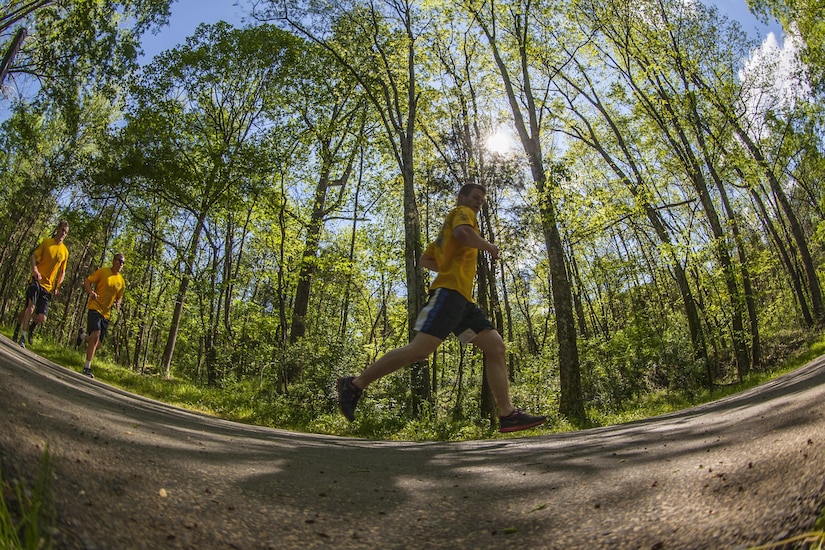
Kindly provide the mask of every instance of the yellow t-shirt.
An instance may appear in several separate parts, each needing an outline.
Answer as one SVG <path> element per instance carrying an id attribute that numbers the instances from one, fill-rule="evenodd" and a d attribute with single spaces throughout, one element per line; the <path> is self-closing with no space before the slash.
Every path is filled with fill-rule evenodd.
<path id="1" fill-rule="evenodd" d="M 41 273 L 41 278 L 39 282 L 40 286 L 48 292 L 52 292 L 55 286 L 61 271 L 65 271 L 68 257 L 68 251 L 66 246 L 62 242 L 58 243 L 55 239 L 50 237 L 43 240 L 34 252 L 37 269 Z"/>
<path id="2" fill-rule="evenodd" d="M 469 225 L 478 233 L 478 225 L 475 212 L 471 208 L 464 206 L 458 206 L 449 213 L 436 241 L 428 245 L 425 254 L 435 258 L 438 268 L 438 274 L 430 287 L 431 289 L 444 288 L 455 290 L 459 292 L 470 302 L 474 302 L 472 294 L 477 267 L 478 249 L 466 246 L 453 237 L 454 229 L 461 225 Z"/>
<path id="3" fill-rule="evenodd" d="M 125 281 L 120 273 L 114 273 L 110 267 L 101 267 L 86 279 L 92 284 L 97 295 L 96 299 L 89 297 L 88 308 L 98 311 L 107 321 L 110 318 L 111 308 L 116 300 L 122 298 L 125 287 Z"/>

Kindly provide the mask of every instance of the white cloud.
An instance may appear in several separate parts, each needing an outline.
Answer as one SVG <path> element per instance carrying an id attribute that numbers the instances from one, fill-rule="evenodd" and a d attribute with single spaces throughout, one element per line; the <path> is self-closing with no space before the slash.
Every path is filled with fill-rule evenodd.
<path id="1" fill-rule="evenodd" d="M 753 51 L 750 58 L 745 61 L 744 67 L 740 70 L 739 77 L 743 87 L 743 95 L 748 117 L 757 133 L 764 129 L 764 121 L 769 112 L 780 114 L 792 110 L 799 99 L 809 99 L 811 92 L 806 73 L 798 58 L 801 42 L 797 32 L 792 31 L 785 36 L 781 47 L 774 33 L 769 33 L 759 48 Z"/>

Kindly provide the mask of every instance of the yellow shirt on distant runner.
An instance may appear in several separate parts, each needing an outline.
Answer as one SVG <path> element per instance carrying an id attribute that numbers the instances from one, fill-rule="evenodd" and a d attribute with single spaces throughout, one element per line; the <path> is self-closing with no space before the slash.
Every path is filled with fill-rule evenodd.
<path id="1" fill-rule="evenodd" d="M 478 233 L 478 226 L 476 214 L 471 208 L 466 206 L 458 206 L 449 213 L 437 239 L 427 247 L 425 254 L 435 258 L 438 268 L 438 274 L 430 287 L 431 289 L 444 288 L 455 290 L 459 292 L 470 302 L 474 302 L 472 293 L 477 267 L 478 249 L 466 246 L 460 243 L 453 235 L 455 228 L 461 225 L 469 225 Z"/>
<path id="2" fill-rule="evenodd" d="M 121 299 L 123 295 L 125 287 L 125 281 L 120 273 L 114 273 L 110 267 L 102 267 L 97 270 L 91 275 L 87 279 L 94 287 L 97 298 L 90 298 L 88 304 L 88 309 L 96 310 L 107 320 L 110 318 L 111 308 L 115 301 Z"/>
<path id="3" fill-rule="evenodd" d="M 63 243 L 59 243 L 53 238 L 45 238 L 35 250 L 34 253 L 37 269 L 41 275 L 39 283 L 42 288 L 48 292 L 52 292 L 55 286 L 61 271 L 65 271 L 68 257 L 68 249 Z"/>

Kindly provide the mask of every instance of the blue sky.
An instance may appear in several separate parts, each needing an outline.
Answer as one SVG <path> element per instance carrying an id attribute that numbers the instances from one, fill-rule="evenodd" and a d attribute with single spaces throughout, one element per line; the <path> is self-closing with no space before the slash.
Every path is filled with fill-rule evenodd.
<path id="1" fill-rule="evenodd" d="M 157 54 L 183 43 L 187 37 L 192 35 L 197 26 L 201 23 L 213 23 L 222 20 L 238 26 L 242 25 L 245 11 L 235 5 L 235 0 L 177 0 L 171 6 L 171 14 L 168 27 L 163 27 L 157 35 L 146 34 L 142 37 L 144 56 L 148 61 Z"/>
<path id="2" fill-rule="evenodd" d="M 212 23 L 223 20 L 235 25 L 242 25 L 246 11 L 235 5 L 237 0 L 178 0 L 172 4 L 169 27 L 164 27 L 157 36 L 145 35 L 143 39 L 144 58 L 148 61 L 158 53 L 172 48 L 184 42 L 186 37 L 192 35 L 196 27 L 201 23 Z M 770 31 L 775 32 L 779 40 L 783 34 L 778 24 L 767 27 L 760 24 L 749 12 L 746 0 L 709 0 L 717 6 L 722 14 L 741 23 L 744 30 L 751 34 L 758 33 L 763 38 Z"/>

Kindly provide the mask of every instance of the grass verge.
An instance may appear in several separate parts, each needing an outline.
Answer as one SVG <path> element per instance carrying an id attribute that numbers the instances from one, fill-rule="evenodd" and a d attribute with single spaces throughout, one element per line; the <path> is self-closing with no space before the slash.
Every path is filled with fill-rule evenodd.
<path id="1" fill-rule="evenodd" d="M 47 448 L 44 452 L 39 468 L 33 483 L 29 484 L 20 479 L 6 480 L 0 468 L 0 482 L 2 486 L 0 493 L 0 548 L 12 550 L 41 550 L 53 548 L 52 534 L 56 524 L 56 514 L 51 483 L 53 476 L 53 464 Z"/>

